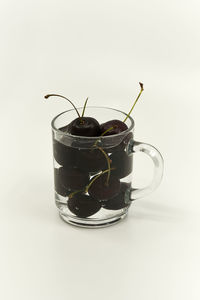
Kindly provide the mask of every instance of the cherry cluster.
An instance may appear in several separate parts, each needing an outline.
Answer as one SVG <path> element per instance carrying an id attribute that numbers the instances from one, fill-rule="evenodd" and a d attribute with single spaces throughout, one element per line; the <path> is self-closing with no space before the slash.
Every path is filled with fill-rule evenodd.
<path id="1" fill-rule="evenodd" d="M 124 121 L 116 120 L 111 120 L 102 124 L 92 117 L 84 117 L 85 107 L 86 109 L 87 99 L 81 116 L 72 102 L 63 96 L 55 94 L 46 95 L 45 98 L 52 96 L 58 96 L 66 99 L 72 104 L 78 115 L 72 122 L 58 129 L 64 133 L 75 136 L 95 137 L 99 137 L 103 136 L 116 135 L 123 132 L 123 138 L 120 143 L 109 148 L 104 148 L 94 142 L 90 148 L 76 147 L 72 145 L 68 146 L 54 138 L 53 143 L 54 160 L 61 166 L 54 169 L 54 175 L 55 189 L 56 193 L 66 198 L 69 210 L 78 217 L 85 218 L 93 215 L 98 212 L 101 208 L 109 210 L 117 210 L 128 206 L 125 200 L 126 191 L 130 188 L 130 183 L 124 182 L 123 178 L 127 177 L 132 171 L 132 154 L 128 154 L 126 150 L 128 144 L 133 137 L 132 133 L 128 132 L 128 128 L 125 122 L 132 111 L 143 90 L 143 85 L 140 83 L 141 90 L 131 110 Z"/>

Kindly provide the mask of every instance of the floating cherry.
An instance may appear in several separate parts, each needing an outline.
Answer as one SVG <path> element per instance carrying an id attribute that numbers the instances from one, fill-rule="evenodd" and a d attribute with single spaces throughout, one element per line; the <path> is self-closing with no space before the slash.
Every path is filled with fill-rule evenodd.
<path id="1" fill-rule="evenodd" d="M 97 120 L 91 117 L 80 117 L 82 118 L 77 118 L 71 122 L 68 126 L 67 132 L 73 135 L 90 137 L 94 137 L 99 136 L 101 132 L 100 130 L 100 126 Z"/>
<path id="2" fill-rule="evenodd" d="M 100 125 L 101 133 L 101 135 L 107 136 L 117 134 L 122 132 L 128 129 L 127 125 L 123 122 L 119 120 L 111 120 L 109 121 L 104 123 Z"/>

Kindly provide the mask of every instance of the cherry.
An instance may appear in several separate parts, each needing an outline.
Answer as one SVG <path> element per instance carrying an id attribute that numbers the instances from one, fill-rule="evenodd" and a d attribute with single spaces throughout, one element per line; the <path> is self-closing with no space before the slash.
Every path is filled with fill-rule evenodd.
<path id="1" fill-rule="evenodd" d="M 60 195 L 65 197 L 69 195 L 72 191 L 68 190 L 65 186 L 63 186 L 60 176 L 59 171 L 59 169 L 54 168 L 54 181 L 55 191 Z"/>
<path id="2" fill-rule="evenodd" d="M 78 117 L 69 124 L 65 126 L 60 128 L 60 130 L 68 133 L 73 135 L 82 136 L 94 137 L 100 135 L 100 126 L 97 120 L 93 118 L 89 117 L 84 117 L 84 114 L 88 98 L 86 99 L 82 113 L 82 115 L 80 115 L 76 107 L 71 100 L 61 95 L 57 94 L 49 94 L 44 97 L 45 99 L 49 99 L 47 98 L 54 96 L 62 98 L 66 100 L 71 103 L 75 110 L 78 116 Z"/>
<path id="3" fill-rule="evenodd" d="M 108 159 L 108 155 L 98 148 L 81 149 L 79 148 L 80 144 L 72 143 L 72 147 L 67 146 L 61 143 L 54 139 L 53 143 L 54 157 L 58 164 L 65 167 L 65 169 L 67 168 L 71 170 L 73 168 L 77 168 L 86 172 L 91 173 L 98 172 L 106 168 L 107 164 L 107 161 L 105 156 L 107 155 L 107 159 Z"/>
<path id="4" fill-rule="evenodd" d="M 71 122 L 68 126 L 67 132 L 73 135 L 81 136 L 92 137 L 99 136 L 101 132 L 100 131 L 100 126 L 97 120 L 91 117 L 80 117 L 82 118 L 77 118 Z"/>
<path id="5" fill-rule="evenodd" d="M 107 182 L 107 174 L 100 174 L 102 175 L 97 175 L 95 179 L 95 177 L 90 181 L 88 191 L 89 195 L 98 200 L 103 200 L 111 198 L 118 194 L 120 189 L 120 182 L 118 178 L 114 176 L 111 176 L 108 183 Z"/>
<path id="6" fill-rule="evenodd" d="M 116 210 L 124 208 L 130 205 L 125 202 L 126 193 L 130 187 L 131 183 L 121 182 L 120 189 L 119 193 L 114 197 L 106 201 L 102 201 L 102 207 L 106 209 L 112 210 Z"/>
<path id="7" fill-rule="evenodd" d="M 54 157 L 58 164 L 65 166 L 69 168 L 72 168 L 76 166 L 77 159 L 78 149 L 67 146 L 58 141 L 54 139 L 53 142 L 53 149 Z"/>
<path id="8" fill-rule="evenodd" d="M 124 131 L 128 129 L 127 125 L 123 122 L 119 120 L 111 120 L 109 121 L 104 123 L 100 125 L 101 133 L 101 135 L 107 136 L 117 134 Z"/>
<path id="9" fill-rule="evenodd" d="M 76 164 L 77 164 L 78 168 L 84 170 L 88 172 L 97 172 L 106 168 L 107 164 L 107 162 L 104 155 L 103 154 L 99 149 L 79 149 L 78 152 Z"/>
<path id="10" fill-rule="evenodd" d="M 114 152 L 110 155 L 111 163 L 111 168 L 115 168 L 114 169 L 111 173 L 112 174 L 118 178 L 123 178 L 127 176 L 132 172 L 133 157 L 132 153 L 131 155 L 129 155 L 124 151 L 116 151 L 118 152 Z"/>
<path id="11" fill-rule="evenodd" d="M 89 175 L 88 173 L 75 168 L 71 169 L 65 169 L 65 167 L 62 167 L 58 169 L 59 174 L 60 184 L 65 188 L 73 191 L 74 190 L 78 190 L 82 189 L 88 184 L 89 180 Z"/>
<path id="12" fill-rule="evenodd" d="M 93 199 L 90 195 L 88 195 L 81 193 L 77 193 L 70 197 L 67 204 L 70 211 L 76 215 L 77 216 L 83 218 L 88 217 L 96 213 L 100 210 L 101 206 L 101 205 L 98 200 Z"/>

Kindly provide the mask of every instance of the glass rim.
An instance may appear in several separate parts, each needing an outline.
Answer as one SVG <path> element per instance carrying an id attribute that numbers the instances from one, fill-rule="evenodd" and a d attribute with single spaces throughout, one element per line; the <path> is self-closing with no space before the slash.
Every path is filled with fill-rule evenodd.
<path id="1" fill-rule="evenodd" d="M 113 137 L 113 135 L 105 136 L 101 136 L 91 137 L 74 135 L 62 131 L 57 128 L 56 129 L 55 123 L 58 118 L 62 115 L 68 112 L 75 111 L 75 109 L 69 109 L 55 116 L 51 122 L 51 124 L 52 130 L 53 130 L 63 135 L 64 136 L 72 138 L 87 139 L 95 140 L 99 138 L 103 139 L 107 139 Z M 131 124 L 126 130 L 114 135 L 116 137 L 122 136 L 123 135 L 129 132 L 134 128 L 135 124 L 135 123 L 132 117 L 130 116 L 128 116 L 129 121 L 130 119 Z M 87 106 L 87 108 L 100 108 L 107 109 L 119 112 L 125 116 L 129 115 L 124 112 L 110 107 L 98 106 Z M 77 109 L 83 109 L 83 107 L 77 107 Z"/>

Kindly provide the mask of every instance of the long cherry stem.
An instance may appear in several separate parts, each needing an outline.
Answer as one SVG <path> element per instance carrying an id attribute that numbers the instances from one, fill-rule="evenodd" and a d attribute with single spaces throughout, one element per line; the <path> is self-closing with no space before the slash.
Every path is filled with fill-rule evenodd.
<path id="1" fill-rule="evenodd" d="M 139 82 L 141 90 L 140 91 L 131 109 L 126 117 L 123 122 L 125 123 L 128 118 L 133 110 L 142 93 L 144 89 L 143 87 L 143 83 Z M 100 135 L 103 136 L 108 132 L 115 128 L 116 126 L 117 128 L 116 124 L 115 126 L 113 126 L 109 128 Z"/>
<path id="2" fill-rule="evenodd" d="M 123 122 L 125 123 L 128 118 L 130 115 L 132 111 L 140 97 L 144 89 L 143 86 L 144 85 L 140 82 L 139 82 L 141 90 L 140 91 L 131 109 L 126 117 Z"/>
<path id="3" fill-rule="evenodd" d="M 49 94 L 43 97 L 46 99 L 47 99 L 52 96 L 60 97 L 64 99 L 65 99 L 70 102 L 76 111 L 78 115 L 79 119 L 81 117 L 77 109 L 73 103 L 72 101 L 65 97 L 61 95 L 57 94 Z"/>

